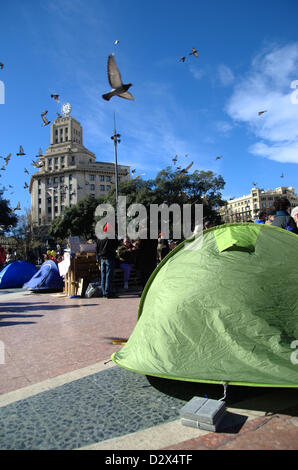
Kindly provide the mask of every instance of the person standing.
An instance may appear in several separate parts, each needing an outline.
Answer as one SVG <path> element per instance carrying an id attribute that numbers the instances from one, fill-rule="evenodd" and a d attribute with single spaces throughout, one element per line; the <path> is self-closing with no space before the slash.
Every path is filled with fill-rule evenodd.
<path id="1" fill-rule="evenodd" d="M 118 241 L 116 238 L 112 238 L 106 237 L 106 238 L 97 240 L 97 254 L 100 260 L 101 285 L 103 297 L 110 298 L 115 298 L 116 296 L 113 292 L 113 284 L 115 264 L 116 255 L 116 251 L 118 247 Z M 104 228 L 104 232 L 113 233 L 113 228 L 110 224 L 106 224 Z"/>
<path id="2" fill-rule="evenodd" d="M 1 271 L 6 261 L 6 253 L 4 248 L 1 244 L 0 247 L 0 269 Z"/>
<path id="3" fill-rule="evenodd" d="M 267 213 L 265 211 L 261 211 L 260 213 L 259 211 L 259 218 L 255 220 L 255 223 L 264 224 L 265 224 L 267 217 Z"/>
<path id="4" fill-rule="evenodd" d="M 298 235 L 298 230 L 297 225 L 295 221 L 288 211 L 290 208 L 290 204 L 289 200 L 285 197 L 281 197 L 274 200 L 274 206 L 276 213 L 272 225 L 278 227 L 285 229 L 294 233 Z"/>
<path id="5" fill-rule="evenodd" d="M 119 247 L 118 252 L 118 254 L 120 262 L 120 268 L 123 270 L 124 274 L 124 289 L 128 291 L 128 283 L 130 276 L 131 271 L 135 262 L 134 257 L 133 248 L 128 238 L 127 238 L 123 240 L 123 244 Z"/>

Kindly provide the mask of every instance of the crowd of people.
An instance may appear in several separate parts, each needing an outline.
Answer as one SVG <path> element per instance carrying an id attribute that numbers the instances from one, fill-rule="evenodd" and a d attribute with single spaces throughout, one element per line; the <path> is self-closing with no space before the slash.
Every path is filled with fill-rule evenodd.
<path id="1" fill-rule="evenodd" d="M 165 239 L 162 233 L 160 233 L 158 239 L 139 239 L 136 241 L 132 241 L 127 238 L 120 242 L 112 237 L 97 241 L 97 254 L 100 261 L 101 277 L 101 284 L 103 296 L 109 298 L 116 297 L 112 289 L 114 272 L 115 266 L 119 266 L 123 271 L 124 275 L 124 289 L 128 289 L 128 283 L 133 266 L 139 272 L 142 288 L 145 286 L 150 276 L 158 264 L 175 246 Z M 298 235 L 298 206 L 290 211 L 291 204 L 286 197 L 275 198 L 273 208 L 266 212 L 264 211 L 259 212 L 258 219 L 254 223 L 267 224 L 285 229 Z M 207 230 L 214 225 L 208 220 L 204 222 L 204 229 Z M 106 232 L 113 231 L 113 227 L 105 227 Z"/>
<path id="2" fill-rule="evenodd" d="M 268 211 L 263 211 L 259 212 L 258 218 L 255 223 L 267 224 L 285 229 L 294 233 L 298 235 L 298 206 L 290 210 L 291 205 L 289 201 L 286 197 L 281 197 L 274 200 L 273 208 Z"/>
<path id="3" fill-rule="evenodd" d="M 109 298 L 116 297 L 113 288 L 114 271 L 117 266 L 123 270 L 124 285 L 124 289 L 127 290 L 132 269 L 135 268 L 139 275 L 142 289 L 144 288 L 150 276 L 156 267 L 164 258 L 176 245 L 174 242 L 169 242 L 160 232 L 158 239 L 142 238 L 135 240 L 125 239 L 120 241 L 115 237 L 107 237 L 96 242 L 96 251 L 100 266 L 101 278 L 101 286 L 103 296 Z M 260 211 L 257 218 L 253 223 L 267 224 L 287 230 L 298 235 L 298 206 L 291 210 L 291 205 L 289 201 L 286 197 L 275 198 L 272 209 L 268 211 Z M 8 264 L 16 260 L 16 253 L 10 248 L 5 251 L 4 247 L 0 245 L 0 270 Z M 49 250 L 43 255 L 43 261 L 52 260 L 58 263 L 63 259 L 59 249 L 57 251 Z M 204 222 L 204 231 L 212 227 L 212 223 L 208 220 Z M 113 227 L 107 223 L 105 227 L 105 232 L 113 232 Z"/>
<path id="4" fill-rule="evenodd" d="M 115 238 L 106 238 L 97 241 L 97 255 L 100 261 L 101 281 L 101 285 L 103 297 L 112 298 L 116 296 L 113 290 L 113 280 L 115 267 L 119 267 L 123 270 L 124 284 L 124 289 L 127 290 L 130 276 L 132 269 L 135 268 L 139 275 L 140 279 L 141 287 L 144 288 L 150 276 L 156 267 L 175 245 L 164 238 L 161 232 L 158 239 L 142 238 L 133 241 L 128 238 L 120 241 Z M 113 232 L 113 228 L 109 225 L 105 225 L 105 232 Z"/>

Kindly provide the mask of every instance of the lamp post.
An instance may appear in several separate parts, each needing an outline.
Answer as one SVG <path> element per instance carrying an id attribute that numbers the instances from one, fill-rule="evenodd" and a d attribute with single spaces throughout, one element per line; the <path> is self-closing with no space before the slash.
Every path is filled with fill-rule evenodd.
<path id="1" fill-rule="evenodd" d="M 115 112 L 114 115 L 114 133 L 112 137 L 111 135 L 111 139 L 114 141 L 115 161 L 115 205 L 116 225 L 115 234 L 117 237 L 118 227 L 118 173 L 117 152 L 117 144 L 121 142 L 120 138 L 120 134 L 116 133 L 116 129 Z"/>

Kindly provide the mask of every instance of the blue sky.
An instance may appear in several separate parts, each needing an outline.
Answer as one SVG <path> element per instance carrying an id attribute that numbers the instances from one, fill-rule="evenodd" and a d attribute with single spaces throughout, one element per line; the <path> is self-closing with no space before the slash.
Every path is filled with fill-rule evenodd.
<path id="1" fill-rule="evenodd" d="M 0 61 L 4 63 L 0 78 L 5 87 L 5 103 L 0 105 L 0 156 L 13 155 L 5 171 L 1 171 L 0 186 L 15 186 L 4 193 L 13 206 L 20 200 L 23 209 L 30 208 L 30 194 L 23 184 L 31 179 L 23 171 L 35 172 L 31 162 L 41 146 L 44 152 L 50 143 L 50 127 L 42 127 L 40 113 L 47 108 L 49 120 L 54 120 L 64 101 L 72 104 L 72 115 L 81 122 L 84 130 L 84 145 L 96 154 L 97 161 L 114 161 L 114 148 L 111 140 L 114 112 L 121 142 L 118 148 L 118 162 L 136 168 L 136 174 L 145 174 L 144 179 L 155 177 L 158 171 L 171 164 L 176 153 L 181 165 L 194 161 L 193 170 L 210 170 L 223 176 L 226 183 L 223 195 L 226 199 L 249 193 L 253 182 L 266 189 L 292 184 L 298 193 L 298 102 L 298 92 L 290 86 L 298 77 L 298 5 L 296 0 L 217 0 L 213 1 L 187 0 L 183 2 L 176 0 L 125 1 L 108 0 L 10 0 L 1 8 Z M 130 90 L 136 101 L 130 101 L 115 97 L 106 103 L 100 96 L 111 89 L 107 79 L 107 56 L 113 52 L 124 82 L 133 84 Z M 60 94 L 60 105 L 49 97 L 54 91 Z M 16 156 L 20 144 L 25 148 L 26 156 Z M 194 46 L 198 50 L 199 58 L 188 55 Z M 179 62 L 181 56 L 186 56 L 185 62 Z M 259 117 L 260 110 L 268 110 Z"/>

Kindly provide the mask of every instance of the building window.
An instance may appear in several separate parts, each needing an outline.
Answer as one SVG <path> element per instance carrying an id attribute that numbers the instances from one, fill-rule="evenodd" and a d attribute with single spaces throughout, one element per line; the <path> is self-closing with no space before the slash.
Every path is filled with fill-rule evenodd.
<path id="1" fill-rule="evenodd" d="M 74 164 L 75 162 L 75 158 L 73 155 L 71 158 L 71 164 Z"/>
<path id="2" fill-rule="evenodd" d="M 89 175 L 90 181 L 94 181 L 95 179 L 95 175 Z"/>
<path id="3" fill-rule="evenodd" d="M 109 185 L 108 186 L 107 184 L 106 189 L 108 192 L 111 188 L 111 186 Z"/>
<path id="4" fill-rule="evenodd" d="M 51 207 L 48 207 L 48 214 L 51 214 L 52 212 Z"/>
<path id="5" fill-rule="evenodd" d="M 95 185 L 93 184 L 90 185 L 90 190 L 93 191 L 95 190 Z"/>
<path id="6" fill-rule="evenodd" d="M 104 176 L 102 175 L 100 175 L 100 181 L 103 182 L 104 180 Z"/>
<path id="7" fill-rule="evenodd" d="M 111 176 L 106 176 L 106 181 L 109 182 L 111 181 Z"/>
<path id="8" fill-rule="evenodd" d="M 100 185 L 100 189 L 101 191 L 105 191 L 105 186 L 104 185 Z"/>
<path id="9" fill-rule="evenodd" d="M 64 182 L 64 176 L 61 176 L 60 178 L 60 182 Z"/>
<path id="10" fill-rule="evenodd" d="M 53 183 L 58 183 L 58 177 L 54 177 L 53 181 L 55 182 Z"/>

